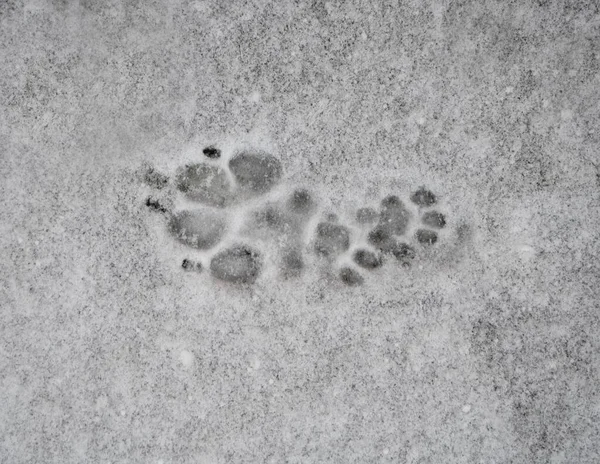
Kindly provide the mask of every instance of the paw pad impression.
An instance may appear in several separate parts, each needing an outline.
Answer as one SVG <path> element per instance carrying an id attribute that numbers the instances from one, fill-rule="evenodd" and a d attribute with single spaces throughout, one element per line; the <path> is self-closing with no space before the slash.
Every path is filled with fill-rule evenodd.
<path id="1" fill-rule="evenodd" d="M 231 198 L 231 186 L 229 180 L 225 171 L 221 167 L 204 164 L 192 164 L 186 166 L 177 173 L 175 182 L 178 189 L 182 192 L 191 200 L 212 206 L 221 207 L 225 207 Z"/>
<path id="2" fill-rule="evenodd" d="M 242 151 L 235 154 L 229 162 L 229 168 L 241 189 L 254 194 L 259 194 L 266 193 L 280 181 L 282 174 L 282 167 L 280 161 L 271 155 L 263 152 L 258 152 Z"/>
<path id="3" fill-rule="evenodd" d="M 227 248 L 219 252 L 211 259 L 210 268 L 213 275 L 219 279 L 227 282 L 236 283 L 253 283 L 258 277 L 262 268 L 262 262 L 260 253 L 249 246 L 243 245 L 237 245 L 230 248 Z"/>
<path id="4" fill-rule="evenodd" d="M 227 224 L 222 215 L 216 214 L 202 210 L 183 210 L 172 215 L 169 220 L 168 227 L 171 234 L 181 242 L 193 248 L 203 250 L 211 248 L 221 241 L 227 230 Z"/>
<path id="5" fill-rule="evenodd" d="M 329 256 L 341 253 L 349 249 L 350 244 L 350 233 L 347 227 L 331 222 L 322 222 L 317 225 L 314 248 L 317 253 L 325 256 Z"/>

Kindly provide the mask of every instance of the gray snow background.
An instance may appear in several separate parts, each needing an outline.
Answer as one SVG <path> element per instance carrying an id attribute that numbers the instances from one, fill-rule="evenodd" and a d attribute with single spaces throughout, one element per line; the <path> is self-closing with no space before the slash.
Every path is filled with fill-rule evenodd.
<path id="1" fill-rule="evenodd" d="M 600 457 L 600 6 L 591 0 L 365 1 L 0 0 L 0 463 L 565 463 L 599 463 Z M 409 269 L 391 266 L 366 275 L 363 287 L 347 288 L 313 263 L 301 279 L 287 282 L 267 272 L 252 286 L 225 285 L 204 273 L 184 273 L 179 265 L 188 252 L 165 233 L 164 222 L 143 204 L 150 191 L 139 179 L 140 167 L 149 162 L 169 176 L 185 162 L 202 159 L 201 149 L 212 143 L 229 153 L 242 143 L 268 150 L 282 161 L 286 186 L 303 185 L 315 192 L 322 206 L 348 219 L 359 206 L 374 205 L 387 193 L 407 195 L 423 184 L 436 192 L 449 224 L 434 250 L 420 252 L 419 264 Z"/>

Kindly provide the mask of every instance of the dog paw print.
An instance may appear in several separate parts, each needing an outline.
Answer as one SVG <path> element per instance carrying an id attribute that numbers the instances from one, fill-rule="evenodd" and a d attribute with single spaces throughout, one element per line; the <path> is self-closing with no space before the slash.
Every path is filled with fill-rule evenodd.
<path id="1" fill-rule="evenodd" d="M 282 167 L 279 160 L 264 151 L 240 150 L 224 162 L 221 149 L 211 146 L 202 150 L 205 160 L 184 165 L 177 169 L 171 182 L 168 176 L 157 172 L 153 167 L 146 166 L 143 178 L 144 182 L 155 190 L 163 190 L 170 184 L 172 197 L 186 202 L 187 206 L 180 208 L 173 206 L 177 201 L 151 196 L 146 199 L 146 206 L 153 210 L 165 214 L 166 228 L 171 237 L 190 250 L 204 253 L 204 259 L 208 261 L 208 266 L 202 265 L 202 258 L 185 258 L 180 266 L 186 271 L 201 272 L 208 268 L 212 276 L 223 281 L 233 283 L 254 283 L 264 268 L 264 256 L 260 249 L 236 230 L 234 212 L 249 216 L 251 211 L 244 204 L 266 194 L 279 184 L 282 174 Z M 262 219 L 268 227 L 283 227 L 285 220 L 275 209 L 265 209 Z M 295 199 L 294 208 L 300 212 L 308 210 L 310 206 L 307 194 L 302 192 Z M 298 268 L 298 259 L 287 258 L 291 268 Z"/>
<path id="2" fill-rule="evenodd" d="M 446 226 L 446 216 L 435 209 L 437 197 L 423 186 L 406 198 L 393 194 L 383 197 L 378 206 L 364 206 L 357 209 L 353 217 L 345 217 L 320 206 L 314 194 L 304 187 L 291 188 L 283 183 L 283 166 L 276 157 L 262 150 L 238 150 L 229 156 L 213 145 L 202 149 L 203 159 L 179 167 L 171 178 L 146 165 L 143 181 L 158 193 L 147 198 L 146 207 L 165 216 L 165 226 L 170 236 L 188 250 L 189 256 L 183 259 L 180 267 L 186 272 L 204 273 L 206 269 L 214 279 L 233 284 L 253 284 L 271 266 L 282 279 L 297 278 L 307 271 L 307 258 L 309 254 L 333 271 L 341 283 L 350 286 L 363 285 L 367 274 L 380 272 L 392 262 L 408 269 L 419 254 L 419 249 L 434 246 L 438 240 L 439 231 Z"/>
<path id="3" fill-rule="evenodd" d="M 409 268 L 418 256 L 420 248 L 424 250 L 436 244 L 438 240 L 438 232 L 446 226 L 445 215 L 432 208 L 437 204 L 437 197 L 428 189 L 422 187 L 404 199 L 399 195 L 391 194 L 382 198 L 378 207 L 368 206 L 361 207 L 356 210 L 354 221 L 358 230 L 352 234 L 342 226 L 335 227 L 331 224 L 321 230 L 317 229 L 319 239 L 315 241 L 318 250 L 327 254 L 336 253 L 346 254 L 343 265 L 338 273 L 341 281 L 350 286 L 360 285 L 365 282 L 364 273 L 377 272 L 387 265 L 395 262 L 405 268 Z"/>

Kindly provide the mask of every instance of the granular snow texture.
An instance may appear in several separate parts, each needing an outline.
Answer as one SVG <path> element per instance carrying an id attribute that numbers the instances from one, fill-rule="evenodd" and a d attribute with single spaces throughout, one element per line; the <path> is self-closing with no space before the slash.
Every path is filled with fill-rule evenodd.
<path id="1" fill-rule="evenodd" d="M 420 463 L 599 463 L 600 455 L 600 8 L 595 2 L 569 0 L 399 1 L 1 0 L 0 15 L 0 463 Z"/>

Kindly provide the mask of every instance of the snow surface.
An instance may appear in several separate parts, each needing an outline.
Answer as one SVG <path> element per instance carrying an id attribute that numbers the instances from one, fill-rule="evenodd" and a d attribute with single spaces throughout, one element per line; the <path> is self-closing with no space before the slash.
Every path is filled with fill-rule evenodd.
<path id="1" fill-rule="evenodd" d="M 464 3 L 443 1 L 354 2 L 6 0 L 0 3 L 0 400 L 0 463 L 280 463 L 340 462 L 473 463 L 600 463 L 600 217 L 599 58 L 600 12 L 593 2 L 546 1 Z M 448 223 L 435 247 L 423 249 L 411 269 L 392 264 L 366 273 L 363 286 L 347 287 L 310 250 L 310 235 L 305 236 L 307 269 L 299 279 L 282 279 L 270 265 L 253 285 L 232 285 L 215 280 L 208 271 L 209 254 L 193 253 L 168 234 L 163 217 L 143 205 L 152 189 L 139 180 L 145 162 L 171 177 L 180 165 L 203 160 L 202 149 L 210 144 L 223 149 L 222 165 L 240 147 L 253 146 L 274 154 L 282 163 L 285 178 L 270 198 L 278 198 L 297 185 L 313 191 L 322 213 L 333 212 L 350 227 L 357 207 L 374 206 L 388 193 L 406 197 L 422 185 L 434 191 Z M 233 230 L 240 230 L 247 203 L 228 210 Z M 180 262 L 190 256 L 203 262 L 204 272 L 183 272 Z M 251 239 L 268 257 L 272 246 L 261 238 Z M 364 233 L 353 227 L 354 245 Z M 173 202 L 184 208 L 184 199 L 172 194 Z"/>

